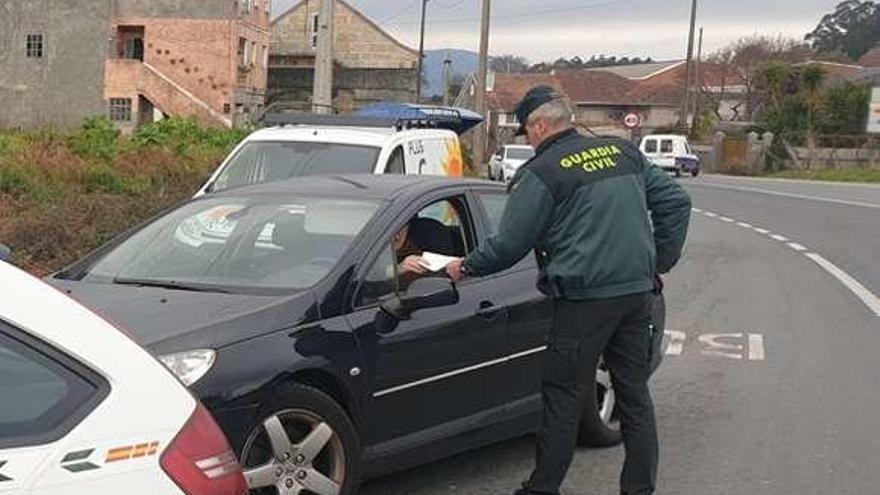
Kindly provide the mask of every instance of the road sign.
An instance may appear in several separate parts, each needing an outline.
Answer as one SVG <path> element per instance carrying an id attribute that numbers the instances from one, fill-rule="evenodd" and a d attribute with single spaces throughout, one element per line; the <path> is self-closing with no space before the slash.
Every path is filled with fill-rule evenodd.
<path id="1" fill-rule="evenodd" d="M 624 117 L 623 122 L 626 128 L 633 129 L 638 128 L 641 124 L 641 117 L 637 114 L 633 113 L 629 113 Z"/>
<path id="2" fill-rule="evenodd" d="M 876 133 L 880 134 L 880 88 L 874 88 L 872 94 L 872 98 L 869 110 L 867 129 L 867 133 Z"/>

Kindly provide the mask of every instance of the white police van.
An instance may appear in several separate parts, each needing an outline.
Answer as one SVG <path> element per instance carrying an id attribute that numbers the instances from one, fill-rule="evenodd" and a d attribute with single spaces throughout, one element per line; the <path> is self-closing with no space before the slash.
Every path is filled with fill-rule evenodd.
<path id="1" fill-rule="evenodd" d="M 244 185 L 282 180 L 299 176 L 361 173 L 390 174 L 417 174 L 462 177 L 464 170 L 464 162 L 457 131 L 462 133 L 475 118 L 464 119 L 455 108 L 443 113 L 439 107 L 417 107 L 421 110 L 429 108 L 434 111 L 415 118 L 297 114 L 281 114 L 269 115 L 263 120 L 269 127 L 254 132 L 235 148 L 203 186 L 197 195 Z"/>

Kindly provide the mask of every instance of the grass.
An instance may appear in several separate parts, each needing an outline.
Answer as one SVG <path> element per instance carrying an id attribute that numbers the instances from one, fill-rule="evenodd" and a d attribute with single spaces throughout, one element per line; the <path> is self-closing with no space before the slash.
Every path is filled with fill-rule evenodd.
<path id="1" fill-rule="evenodd" d="M 799 171 L 791 170 L 772 173 L 766 175 L 766 177 L 777 178 L 785 178 L 809 180 L 839 182 L 862 183 L 880 183 L 880 169 L 872 169 L 853 168 L 849 169 L 836 169 L 805 171 Z"/>
<path id="2" fill-rule="evenodd" d="M 193 120 L 166 120 L 145 126 L 132 136 L 121 136 L 105 118 L 86 119 L 81 128 L 68 131 L 47 128 L 26 132 L 16 131 L 0 132 L 0 242 L 12 248 L 15 263 L 37 275 L 44 275 L 64 267 L 118 234 L 193 194 L 247 131 L 203 128 Z"/>

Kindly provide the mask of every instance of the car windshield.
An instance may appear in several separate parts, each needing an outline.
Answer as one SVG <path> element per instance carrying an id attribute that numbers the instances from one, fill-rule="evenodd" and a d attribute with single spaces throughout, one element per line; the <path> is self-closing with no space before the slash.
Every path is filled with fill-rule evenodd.
<path id="1" fill-rule="evenodd" d="M 506 159 L 523 160 L 527 160 L 532 158 L 535 154 L 534 150 L 530 148 L 508 148 Z"/>
<path id="2" fill-rule="evenodd" d="M 167 287 L 172 289 L 229 292 L 245 292 L 249 289 L 303 289 L 313 286 L 330 272 L 378 208 L 378 203 L 358 200 L 296 197 L 286 197 L 282 199 L 214 198 L 190 203 L 150 224 L 118 245 L 86 271 L 81 280 L 94 282 Z"/>
<path id="3" fill-rule="evenodd" d="M 373 173 L 376 165 L 380 149 L 376 147 L 333 143 L 305 142 L 272 142 L 254 141 L 245 144 L 231 159 L 212 186 L 212 190 L 216 191 L 238 186 L 282 180 L 295 177 L 317 175 L 361 173 Z"/>

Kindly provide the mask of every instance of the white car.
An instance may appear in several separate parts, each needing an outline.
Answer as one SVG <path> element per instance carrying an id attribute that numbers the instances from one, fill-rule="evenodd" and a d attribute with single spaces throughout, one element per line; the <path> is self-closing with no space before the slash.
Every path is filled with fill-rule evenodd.
<path id="1" fill-rule="evenodd" d="M 491 158 L 489 165 L 489 179 L 498 181 L 509 182 L 517 172 L 519 168 L 535 155 L 535 151 L 533 147 L 526 145 L 505 145 Z"/>
<path id="2" fill-rule="evenodd" d="M 41 494 L 142 495 L 243 495 L 247 487 L 240 467 L 226 439 L 210 414 L 161 363 L 106 321 L 87 310 L 61 292 L 7 264 L 0 261 L 0 494 L 33 495 Z"/>
<path id="3" fill-rule="evenodd" d="M 273 126 L 253 132 L 231 152 L 200 190 L 196 196 L 233 187 L 312 175 L 371 173 L 380 174 L 415 174 L 462 177 L 464 164 L 458 134 L 450 130 L 435 128 L 403 128 L 389 120 L 361 117 L 318 116 L 308 115 L 281 115 L 268 122 Z"/>
<path id="4" fill-rule="evenodd" d="M 650 160 L 666 171 L 674 173 L 678 177 L 684 173 L 688 173 L 695 177 L 700 174 L 700 158 L 693 153 L 686 137 L 679 135 L 648 135 L 643 138 L 640 145 L 640 150 Z"/>

